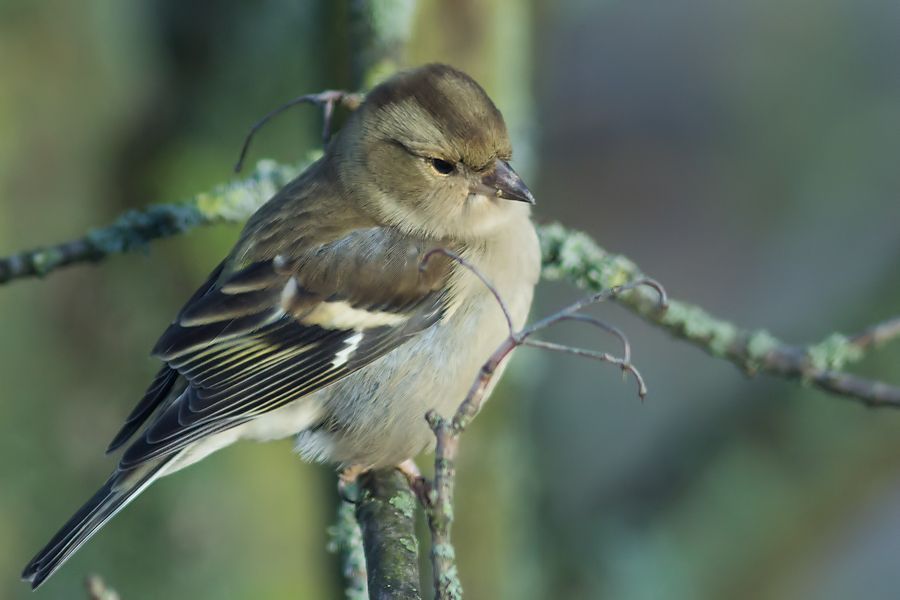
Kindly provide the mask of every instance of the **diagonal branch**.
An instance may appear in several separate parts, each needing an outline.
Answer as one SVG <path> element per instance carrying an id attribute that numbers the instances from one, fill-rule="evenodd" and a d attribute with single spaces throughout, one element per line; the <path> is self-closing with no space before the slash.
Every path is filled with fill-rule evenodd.
<path id="1" fill-rule="evenodd" d="M 363 95 L 339 90 L 327 90 L 318 93 L 299 96 L 272 110 L 252 125 L 245 138 L 240 151 L 238 159 L 234 167 L 235 173 L 239 173 L 242 168 L 252 140 L 257 132 L 271 120 L 293 106 L 305 103 L 313 104 L 321 108 L 323 113 L 322 142 L 325 147 L 331 137 L 333 116 L 335 106 L 340 105 L 350 110 L 355 110 L 362 103 Z"/>
<path id="2" fill-rule="evenodd" d="M 761 373 L 810 384 L 824 391 L 872 406 L 900 407 L 900 387 L 846 373 L 845 366 L 861 359 L 866 352 L 900 336 L 900 317 L 894 317 L 853 336 L 832 334 L 822 342 L 804 347 L 787 344 L 764 330 L 746 330 L 710 314 L 698 306 L 673 299 L 665 312 L 658 310 L 656 295 L 651 289 L 640 288 L 618 296 L 616 301 L 653 324 L 717 357 L 730 361 L 749 374 Z M 188 232 L 195 227 L 228 222 L 241 223 L 303 168 L 261 161 L 252 176 L 221 185 L 181 203 L 152 205 L 142 211 L 129 211 L 109 226 L 92 230 L 82 238 L 56 245 L 18 253 L 0 259 L 0 284 L 23 278 L 41 276 L 63 267 L 85 262 L 97 262 L 111 255 L 146 250 L 151 241 Z M 581 288 L 597 292 L 643 277 L 641 269 L 627 257 L 610 253 L 601 248 L 587 235 L 553 224 L 540 227 L 543 258 L 543 278 L 550 280 L 566 280 Z"/>
<path id="3" fill-rule="evenodd" d="M 852 337 L 834 333 L 819 343 L 804 347 L 787 344 L 764 330 L 745 330 L 714 316 L 697 306 L 672 299 L 666 312 L 659 312 L 654 293 L 645 288 L 638 288 L 615 298 L 619 303 L 651 323 L 703 349 L 713 356 L 730 361 L 750 375 L 761 373 L 810 384 L 824 391 L 872 406 L 900 407 L 900 387 L 856 376 L 842 371 L 846 366 L 861 359 L 866 351 L 889 340 L 900 337 L 900 317 L 895 317 Z M 603 290 L 644 276 L 638 266 L 626 257 L 609 253 L 601 248 L 586 234 L 570 231 L 555 223 L 542 228 L 543 278 L 551 280 L 566 280 L 583 289 Z"/>
<path id="4" fill-rule="evenodd" d="M 197 227 L 225 223 L 241 223 L 281 188 L 306 167 L 308 163 L 297 166 L 282 165 L 269 160 L 259 161 L 255 170 L 249 177 L 216 186 L 210 192 L 202 192 L 183 202 L 151 205 L 144 209 L 126 212 L 111 225 L 89 231 L 84 237 L 50 246 L 41 247 L 0 258 L 0 285 L 21 278 L 41 277 L 63 267 L 100 261 L 111 255 L 146 251 L 150 242 L 186 233 Z"/>

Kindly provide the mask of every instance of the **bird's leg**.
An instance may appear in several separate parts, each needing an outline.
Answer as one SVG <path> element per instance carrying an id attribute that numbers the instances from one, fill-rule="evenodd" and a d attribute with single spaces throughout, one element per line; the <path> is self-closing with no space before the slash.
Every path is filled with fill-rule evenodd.
<path id="1" fill-rule="evenodd" d="M 430 488 L 428 481 L 422 474 L 415 462 L 411 459 L 407 459 L 400 463 L 396 467 L 406 479 L 411 490 L 416 496 L 424 508 L 430 505 L 430 498 L 429 494 Z"/>
<path id="2" fill-rule="evenodd" d="M 345 502 L 355 503 L 359 500 L 349 493 L 351 488 L 358 480 L 360 476 L 369 469 L 361 465 L 351 465 L 341 470 L 338 477 L 338 491 L 339 495 Z"/>

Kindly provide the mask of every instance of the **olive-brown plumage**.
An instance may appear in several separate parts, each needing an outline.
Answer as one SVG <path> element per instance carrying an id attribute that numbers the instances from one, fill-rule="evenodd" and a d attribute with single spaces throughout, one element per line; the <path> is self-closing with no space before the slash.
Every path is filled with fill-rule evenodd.
<path id="1" fill-rule="evenodd" d="M 517 326 L 524 322 L 538 275 L 539 252 L 529 210 L 534 198 L 509 165 L 511 148 L 503 118 L 482 88 L 464 73 L 443 65 L 429 65 L 399 74 L 372 90 L 319 160 L 252 215 L 231 252 L 181 310 L 153 348 L 163 366 L 110 445 L 110 451 L 128 444 L 113 475 L 27 566 L 22 576 L 36 588 L 117 512 L 160 476 L 172 473 L 239 439 L 265 440 L 295 435 L 301 456 L 342 466 L 389 467 L 430 448 L 434 442 L 423 416 L 432 407 L 445 413 L 460 403 L 482 363 L 506 335 L 506 323 L 489 291 L 469 272 L 441 255 L 422 266 L 423 257 L 434 248 L 446 248 L 462 255 L 488 277 L 507 302 Z"/>

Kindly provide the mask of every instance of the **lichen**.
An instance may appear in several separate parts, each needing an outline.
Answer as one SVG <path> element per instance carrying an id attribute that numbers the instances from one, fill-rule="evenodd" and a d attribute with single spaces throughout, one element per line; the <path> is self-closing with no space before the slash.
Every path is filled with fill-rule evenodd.
<path id="1" fill-rule="evenodd" d="M 807 354 L 814 369 L 819 370 L 841 370 L 848 364 L 858 361 L 863 357 L 863 350 L 851 343 L 847 337 L 838 333 L 834 333 L 818 344 L 807 347 Z"/>
<path id="2" fill-rule="evenodd" d="M 368 592 L 366 578 L 366 567 L 361 530 L 355 518 L 353 505 L 343 501 L 339 507 L 336 522 L 327 531 L 329 538 L 327 545 L 327 551 L 341 555 L 341 567 L 345 582 L 345 597 L 349 600 L 363 600 L 368 597 Z"/>
<path id="3" fill-rule="evenodd" d="M 48 249 L 35 252 L 31 257 L 31 263 L 37 276 L 42 276 L 53 270 L 62 260 L 63 256 L 62 252 L 53 248 Z"/>
<path id="4" fill-rule="evenodd" d="M 463 596 L 463 590 L 456 565 L 454 564 L 447 569 L 447 572 L 442 574 L 438 583 L 445 595 L 443 596 L 449 600 L 461 600 Z"/>
<path id="5" fill-rule="evenodd" d="M 401 515 L 410 519 L 414 517 L 416 505 L 414 497 L 409 493 L 403 492 L 392 496 L 389 500 L 390 505 L 400 512 Z"/>
<path id="6" fill-rule="evenodd" d="M 747 353 L 749 360 L 757 364 L 764 360 L 767 355 L 781 345 L 781 342 L 766 330 L 756 330 L 749 336 L 746 347 Z"/>
<path id="7" fill-rule="evenodd" d="M 400 537 L 398 541 L 401 546 L 410 553 L 414 555 L 418 555 L 418 547 L 417 542 L 414 538 L 404 537 Z"/>
<path id="8" fill-rule="evenodd" d="M 728 354 L 736 339 L 739 334 L 740 330 L 730 323 L 714 318 L 702 309 L 693 305 L 672 301 L 661 321 L 678 335 L 690 340 L 703 343 L 713 355 L 724 356 Z"/>
<path id="9" fill-rule="evenodd" d="M 597 291 L 625 284 L 639 276 L 640 272 L 631 260 L 619 255 L 611 254 L 602 249 L 586 234 L 567 230 L 557 223 L 541 227 L 540 236 L 543 264 L 543 275 L 545 279 L 553 280 L 566 279 L 572 280 L 578 286 Z"/>

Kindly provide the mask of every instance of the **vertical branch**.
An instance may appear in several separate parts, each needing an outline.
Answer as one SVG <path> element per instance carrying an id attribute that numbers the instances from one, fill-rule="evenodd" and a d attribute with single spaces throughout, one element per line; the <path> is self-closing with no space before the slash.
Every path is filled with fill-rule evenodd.
<path id="1" fill-rule="evenodd" d="M 377 600 L 421 598 L 418 556 L 418 543 L 415 533 L 415 513 L 416 501 L 404 476 L 395 470 L 368 473 L 359 479 L 361 497 L 356 507 L 355 514 L 361 532 L 365 558 L 369 597 Z M 348 26 L 350 35 L 352 87 L 361 90 L 368 89 L 403 66 L 416 6 L 415 0 L 349 0 Z"/>
<path id="2" fill-rule="evenodd" d="M 361 528 L 367 568 L 370 598 L 374 600 L 407 599 L 421 599 L 419 587 L 418 543 L 415 533 L 415 513 L 417 502 L 406 479 L 398 470 L 368 472 L 360 478 L 362 495 L 356 507 L 356 516 Z"/>
<path id="3" fill-rule="evenodd" d="M 341 572 L 344 582 L 345 596 L 346 600 L 365 600 L 369 598 L 367 582 L 367 573 L 361 532 L 356 520 L 354 508 L 350 502 L 341 502 L 338 508 L 336 524 L 329 529 L 330 538 L 328 550 L 340 556 Z"/>
<path id="4" fill-rule="evenodd" d="M 440 600 L 462 600 L 463 591 L 456 561 L 455 549 L 451 540 L 452 524 L 454 519 L 453 502 L 455 487 L 456 468 L 454 458 L 457 452 L 459 431 L 454 431 L 454 423 L 432 412 L 428 416 L 428 421 L 437 438 L 435 454 L 435 474 L 425 502 L 427 519 L 432 536 L 430 556 L 432 567 L 433 586 L 436 598 Z"/>

